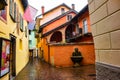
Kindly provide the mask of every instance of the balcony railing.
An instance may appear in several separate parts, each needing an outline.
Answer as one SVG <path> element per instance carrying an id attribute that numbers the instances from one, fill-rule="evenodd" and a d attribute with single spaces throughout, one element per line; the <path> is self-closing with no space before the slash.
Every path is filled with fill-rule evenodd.
<path id="1" fill-rule="evenodd" d="M 73 32 L 73 34 L 67 35 L 66 42 L 73 42 L 78 38 L 82 37 L 83 36 L 91 36 L 92 35 L 91 32 L 84 33 L 82 32 L 82 28 L 80 28 L 79 31 L 79 33 L 77 33 Z"/>

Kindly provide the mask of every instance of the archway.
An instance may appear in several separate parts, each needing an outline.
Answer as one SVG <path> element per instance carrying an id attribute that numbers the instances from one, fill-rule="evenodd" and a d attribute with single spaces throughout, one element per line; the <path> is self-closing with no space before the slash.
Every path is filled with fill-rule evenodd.
<path id="1" fill-rule="evenodd" d="M 69 42 L 69 39 L 73 37 L 75 33 L 76 28 L 75 25 L 71 24 L 69 25 L 68 25 L 67 29 L 66 27 L 65 36 L 66 42 Z"/>
<path id="2" fill-rule="evenodd" d="M 50 39 L 50 42 L 61 42 L 62 40 L 62 33 L 59 31 L 57 31 L 53 33 Z"/>

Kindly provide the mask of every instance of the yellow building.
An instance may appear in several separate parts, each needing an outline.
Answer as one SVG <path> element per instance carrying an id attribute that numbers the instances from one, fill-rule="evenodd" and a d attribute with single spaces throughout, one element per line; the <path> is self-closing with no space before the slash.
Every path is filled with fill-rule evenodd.
<path id="1" fill-rule="evenodd" d="M 0 80 L 9 80 L 10 78 L 14 78 L 25 66 L 28 62 L 29 58 L 28 45 L 28 34 L 27 21 L 25 21 L 22 17 L 23 13 L 24 15 L 25 8 L 26 8 L 28 4 L 27 0 L 2 0 L 4 1 L 2 2 L 3 1 L 0 2 L 0 6 L 1 8 L 1 3 L 3 4 L 3 2 L 6 3 L 7 3 L 7 6 L 6 6 L 0 10 L 0 36 L 1 38 L 10 40 L 10 57 L 9 61 L 10 65 L 7 65 L 10 66 L 10 69 L 9 68 L 9 67 L 8 67 L 8 71 L 3 71 L 3 73 L 1 69 L 0 74 L 0 78 L 1 76 Z M 1 64 L 3 63 L 1 62 L 0 62 Z M 1 59 L 0 61 L 2 61 Z"/>

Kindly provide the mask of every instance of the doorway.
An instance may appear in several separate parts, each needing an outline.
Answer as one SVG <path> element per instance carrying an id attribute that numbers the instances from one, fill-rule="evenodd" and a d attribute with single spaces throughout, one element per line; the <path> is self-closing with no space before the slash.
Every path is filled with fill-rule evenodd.
<path id="1" fill-rule="evenodd" d="M 10 72 L 9 79 L 12 80 L 13 80 L 16 75 L 16 37 L 14 35 L 10 34 L 10 42 L 11 40 L 10 45 Z"/>

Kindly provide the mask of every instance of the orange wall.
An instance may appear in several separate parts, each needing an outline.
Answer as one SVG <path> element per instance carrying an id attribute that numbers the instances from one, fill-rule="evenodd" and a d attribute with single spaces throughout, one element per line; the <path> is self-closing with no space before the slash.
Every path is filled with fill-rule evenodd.
<path id="1" fill-rule="evenodd" d="M 95 64 L 95 55 L 94 48 L 93 44 L 80 44 L 72 45 L 68 44 L 70 45 L 50 45 L 50 60 L 51 64 L 52 64 L 56 66 L 60 66 L 65 67 L 72 66 L 73 65 L 73 61 L 72 63 L 70 56 L 71 58 L 72 53 L 76 47 L 80 50 L 78 51 L 81 51 L 83 58 L 82 63 L 80 64 L 84 65 Z M 43 57 L 47 59 L 44 60 L 46 60 L 49 58 L 47 56 Z M 54 64 L 53 63 L 54 60 Z"/>
<path id="2" fill-rule="evenodd" d="M 65 16 L 60 19 L 50 24 L 44 28 L 43 29 L 43 34 L 59 26 L 62 24 L 64 24 L 66 21 L 66 17 Z"/>
<path id="3" fill-rule="evenodd" d="M 88 11 L 86 12 L 82 15 L 80 17 L 78 22 L 79 22 L 80 29 L 81 28 L 83 28 L 83 20 L 86 19 L 87 20 L 88 28 L 88 32 L 91 32 L 90 24 L 90 20 L 89 13 Z"/>
<path id="4" fill-rule="evenodd" d="M 83 37 L 76 40 L 78 42 L 93 42 L 93 37 L 91 36 L 88 37 L 86 36 Z"/>
<path id="5" fill-rule="evenodd" d="M 67 17 L 65 16 L 61 18 L 52 23 L 48 25 L 44 28 L 43 29 L 43 34 L 55 28 L 56 28 L 61 25 L 67 22 Z M 73 13 L 69 13 L 73 16 L 77 15 L 74 13 Z"/>

